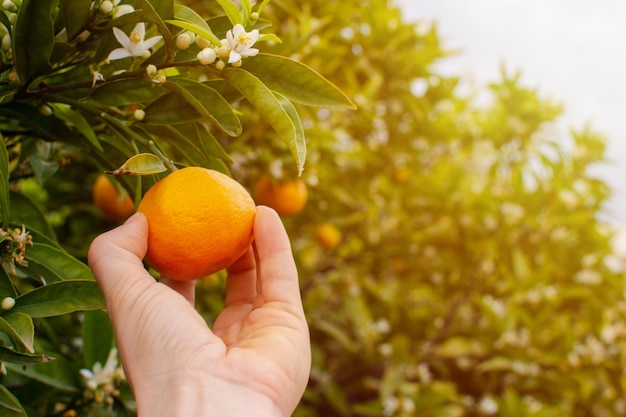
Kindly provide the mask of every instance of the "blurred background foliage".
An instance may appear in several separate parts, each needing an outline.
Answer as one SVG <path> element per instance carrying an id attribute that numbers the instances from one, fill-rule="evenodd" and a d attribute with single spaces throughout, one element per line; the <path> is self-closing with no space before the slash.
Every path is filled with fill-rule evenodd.
<path id="1" fill-rule="evenodd" d="M 524 86 L 522 74 L 505 72 L 488 87 L 490 102 L 480 104 L 455 90 L 459 80 L 438 75 L 436 65 L 450 53 L 439 41 L 436 24 L 403 22 L 399 9 L 389 0 L 344 1 L 340 5 L 323 1 L 272 0 L 262 14 L 283 43 L 263 43 L 262 51 L 293 58 L 313 68 L 337 86 L 359 107 L 355 110 L 296 105 L 306 134 L 307 156 L 301 180 L 306 184 L 307 202 L 302 211 L 283 216 L 299 266 L 305 308 L 312 333 L 314 360 L 309 386 L 295 416 L 383 416 L 466 417 L 497 415 L 506 417 L 615 416 L 626 414 L 626 303 L 624 299 L 624 260 L 611 244 L 614 232 L 598 216 L 610 192 L 606 185 L 592 176 L 590 168 L 605 161 L 603 137 L 589 127 L 573 131 L 564 139 L 551 128 L 562 110 L 559 104 Z M 133 412 L 121 404 L 131 396 L 125 384 L 120 385 L 110 405 L 76 392 L 81 385 L 79 368 L 91 367 L 110 352 L 110 329 L 102 312 L 94 311 L 79 315 L 66 315 L 41 321 L 37 340 L 45 352 L 55 352 L 58 360 L 27 369 L 12 365 L 2 381 L 34 416 L 44 403 L 57 404 L 57 416 L 72 411 L 83 415 L 127 415 Z M 82 150 L 69 146 L 42 149 L 33 144 L 27 152 L 35 161 L 46 160 L 46 152 L 60 151 L 57 170 L 43 181 L 22 179 L 16 192 L 36 200 L 61 247 L 83 262 L 92 237 L 113 226 L 92 204 L 91 187 L 104 166 L 95 164 Z M 236 107 L 243 127 L 238 138 L 217 138 L 231 162 L 224 164 L 233 176 L 254 192 L 263 177 L 276 183 L 297 181 L 297 169 L 287 148 L 261 114 L 243 101 Z M 218 275 L 198 282 L 198 308 L 209 322 L 220 312 L 224 277 Z M 218 3 L 187 0 L 183 2 L 205 17 L 221 14 Z M 118 157 L 100 162 L 109 169 L 122 163 Z M 282 203 L 295 201 L 298 194 L 285 194 Z M 188 162 L 185 155 L 174 155 L 177 162 Z M 242 65 L 255 65 L 252 57 Z"/>

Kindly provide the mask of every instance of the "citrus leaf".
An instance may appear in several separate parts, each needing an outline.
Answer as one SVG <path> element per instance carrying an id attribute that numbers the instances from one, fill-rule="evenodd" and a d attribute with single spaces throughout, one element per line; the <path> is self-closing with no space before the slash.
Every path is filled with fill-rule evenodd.
<path id="1" fill-rule="evenodd" d="M 35 354 L 23 353 L 17 352 L 4 346 L 0 346 L 0 362 L 13 363 L 21 365 L 36 365 L 44 363 L 55 359 L 42 354 Z"/>
<path id="2" fill-rule="evenodd" d="M 16 20 L 13 39 L 14 65 L 21 84 L 26 85 L 37 75 L 44 73 L 50 69 L 49 58 L 53 49 L 54 37 L 54 28 L 51 16 L 52 0 L 23 0 Z"/>
<path id="3" fill-rule="evenodd" d="M 56 242 L 56 236 L 54 230 L 48 222 L 43 210 L 37 203 L 27 196 L 18 192 L 10 191 L 10 203 L 11 211 L 10 222 L 14 224 L 24 224 L 27 230 L 31 231 L 34 230 L 45 235 L 52 240 Z"/>
<path id="4" fill-rule="evenodd" d="M 120 167 L 113 171 L 107 171 L 108 174 L 117 175 L 151 175 L 163 172 L 167 170 L 167 168 L 163 160 L 156 155 L 149 153 L 143 153 L 132 156 Z"/>
<path id="5" fill-rule="evenodd" d="M 6 225 L 9 220 L 10 211 L 9 188 L 9 158 L 4 139 L 0 147 L 0 218 L 2 225 Z"/>
<path id="6" fill-rule="evenodd" d="M 27 416 L 25 411 L 22 407 L 19 401 L 4 385 L 0 385 L 0 414 L 4 417 L 25 417 Z"/>
<path id="7" fill-rule="evenodd" d="M 345 94 L 329 81 L 311 68 L 295 60 L 283 56 L 261 53 L 253 58 L 243 61 L 242 67 L 256 76 L 269 88 L 282 94 L 294 102 L 312 106 L 322 106 L 356 108 L 352 102 Z"/>
<path id="8" fill-rule="evenodd" d="M 17 297 L 17 292 L 9 276 L 4 268 L 0 267 L 0 301 L 6 297 L 10 297 L 14 298 Z"/>
<path id="9" fill-rule="evenodd" d="M 91 98 L 100 104 L 112 106 L 125 106 L 138 103 L 146 103 L 154 100 L 168 91 L 161 88 L 149 88 L 149 83 L 138 82 L 138 79 L 122 79 L 103 83 L 96 87 L 91 94 Z"/>
<path id="10" fill-rule="evenodd" d="M 193 106 L 186 101 L 184 97 L 174 91 L 164 95 L 147 105 L 144 109 L 146 115 L 142 124 L 168 125 L 191 121 L 203 118 L 194 108 Z"/>
<path id="11" fill-rule="evenodd" d="M 291 151 L 296 163 L 298 172 L 301 173 L 304 165 L 304 158 L 306 146 L 304 139 L 300 134 L 300 127 L 294 124 L 294 115 L 291 108 L 286 108 L 278 97 L 258 78 L 249 72 L 245 70 L 237 68 L 227 68 L 222 71 L 222 76 L 243 94 L 243 95 L 257 110 L 279 135 Z"/>
<path id="12" fill-rule="evenodd" d="M 57 245 L 43 243 L 33 238 L 33 246 L 26 248 L 25 258 L 28 263 L 28 267 L 18 267 L 21 271 L 36 279 L 42 278 L 47 282 L 71 280 L 94 280 L 91 270 L 85 264 L 79 261 Z"/>
<path id="13" fill-rule="evenodd" d="M 82 331 L 84 367 L 91 369 L 95 363 L 104 364 L 114 343 L 113 329 L 107 313 L 101 310 L 85 311 Z"/>
<path id="14" fill-rule="evenodd" d="M 8 335 L 11 339 L 19 352 L 30 353 L 34 353 L 34 349 L 33 345 L 34 339 L 34 325 L 31 317 L 26 314 L 18 312 L 14 312 L 4 317 L 0 317 L 0 330 Z"/>
<path id="15" fill-rule="evenodd" d="M 54 110 L 54 114 L 56 117 L 70 125 L 74 126 L 88 141 L 93 146 L 100 151 L 103 151 L 102 147 L 89 123 L 81 113 L 74 110 L 69 106 L 61 103 L 47 103 Z"/>
<path id="16" fill-rule="evenodd" d="M 207 85 L 192 80 L 180 78 L 167 79 L 169 81 L 164 86 L 182 95 L 185 99 L 201 116 L 210 118 L 216 122 L 225 132 L 231 136 L 238 136 L 242 132 L 242 127 L 239 119 L 230 105 L 218 92 Z"/>
<path id="17" fill-rule="evenodd" d="M 90 11 L 92 4 L 83 0 L 60 0 L 60 10 L 67 33 L 69 39 L 73 39 L 77 35 L 83 30 L 84 30 L 89 20 Z"/>
<path id="18" fill-rule="evenodd" d="M 232 25 L 240 24 L 244 25 L 245 23 L 242 18 L 242 16 L 236 4 L 229 0 L 216 0 L 225 13 Z"/>
<path id="19" fill-rule="evenodd" d="M 103 309 L 105 306 L 104 299 L 98 286 L 95 281 L 86 281 L 77 280 L 73 281 L 62 281 L 39 287 L 16 298 L 16 303 L 11 312 L 20 312 L 25 313 L 34 318 L 56 316 L 70 313 L 76 311 Z"/>

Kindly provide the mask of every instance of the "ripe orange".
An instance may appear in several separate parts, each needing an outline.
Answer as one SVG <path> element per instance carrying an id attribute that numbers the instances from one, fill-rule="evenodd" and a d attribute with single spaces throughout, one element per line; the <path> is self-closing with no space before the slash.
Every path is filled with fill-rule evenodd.
<path id="1" fill-rule="evenodd" d="M 336 226 L 331 223 L 327 222 L 318 226 L 315 231 L 316 238 L 319 243 L 324 247 L 328 249 L 332 249 L 336 247 L 339 243 L 341 239 L 341 233 Z"/>
<path id="2" fill-rule="evenodd" d="M 255 187 L 254 192 L 255 199 L 258 204 L 268 206 L 274 209 L 279 215 L 286 216 L 292 216 L 297 214 L 303 209 L 306 204 L 308 196 L 307 187 L 305 183 L 300 179 L 289 181 L 280 181 L 272 180 L 269 176 L 265 175 L 260 178 Z"/>
<path id="3" fill-rule="evenodd" d="M 253 240 L 253 226 L 256 210 L 255 203 L 246 189 L 233 179 L 226 175 L 216 171 L 199 167 L 189 167 L 174 171 L 151 187 L 145 194 L 138 208 L 147 217 L 149 226 L 148 251 L 145 259 L 149 265 L 164 276 L 181 281 L 193 280 L 207 276 L 229 266 L 246 252 Z"/>
<path id="4" fill-rule="evenodd" d="M 134 204 L 128 194 L 124 190 L 121 194 L 105 174 L 101 174 L 96 180 L 93 186 L 92 193 L 93 202 L 96 207 L 105 217 L 109 221 L 113 223 L 118 223 L 125 220 L 134 213 Z"/>

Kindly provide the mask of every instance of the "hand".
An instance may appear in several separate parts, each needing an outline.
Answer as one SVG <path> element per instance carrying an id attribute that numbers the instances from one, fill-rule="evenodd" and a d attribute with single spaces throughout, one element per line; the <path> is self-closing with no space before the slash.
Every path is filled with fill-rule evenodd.
<path id="1" fill-rule="evenodd" d="M 194 282 L 179 282 L 164 278 L 157 282 L 144 269 L 142 261 L 147 249 L 148 224 L 144 215 L 135 213 L 124 225 L 103 234 L 93 241 L 89 251 L 89 264 L 105 297 L 108 312 L 114 327 L 120 356 L 127 376 L 136 398 L 139 417 L 250 416 L 289 416 L 295 409 L 305 389 L 310 370 L 311 358 L 309 335 L 301 301 L 296 268 L 287 234 L 277 214 L 267 207 L 258 206 L 254 227 L 255 242 L 245 255 L 229 268 L 226 288 L 225 307 L 211 329 L 194 308 Z"/>

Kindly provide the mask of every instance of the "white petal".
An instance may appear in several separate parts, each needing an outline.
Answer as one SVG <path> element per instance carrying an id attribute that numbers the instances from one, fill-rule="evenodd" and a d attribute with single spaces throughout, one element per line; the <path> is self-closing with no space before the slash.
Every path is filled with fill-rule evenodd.
<path id="1" fill-rule="evenodd" d="M 145 40 L 142 44 L 142 48 L 145 50 L 147 50 L 151 48 L 162 39 L 162 36 L 155 36 Z"/>
<path id="2" fill-rule="evenodd" d="M 258 40 L 259 36 L 259 31 L 256 29 L 248 33 L 248 34 L 250 37 L 250 41 L 247 46 L 251 46 Z"/>
<path id="3" fill-rule="evenodd" d="M 237 24 L 233 27 L 232 32 L 235 38 L 236 37 L 237 37 L 243 33 L 245 33 L 245 29 L 241 24 Z"/>
<path id="4" fill-rule="evenodd" d="M 121 59 L 126 58 L 132 56 L 130 51 L 124 48 L 117 48 L 111 52 L 107 58 L 109 61 Z"/>
<path id="5" fill-rule="evenodd" d="M 255 48 L 249 48 L 245 50 L 240 52 L 240 54 L 242 57 L 246 57 L 255 56 L 259 53 L 259 50 Z"/>
<path id="6" fill-rule="evenodd" d="M 133 13 L 135 11 L 133 6 L 129 5 L 121 5 L 117 7 L 116 6 L 113 16 L 114 20 L 115 19 L 127 14 Z"/>
<path id="7" fill-rule="evenodd" d="M 133 43 L 132 42 L 128 36 L 120 29 L 116 27 L 113 27 L 113 33 L 117 40 L 124 48 L 129 49 Z"/>
<path id="8" fill-rule="evenodd" d="M 133 32 L 134 32 L 140 35 L 140 38 L 143 40 L 145 36 L 145 24 L 144 22 L 140 22 L 136 24 L 133 30 Z"/>
<path id="9" fill-rule="evenodd" d="M 242 58 L 242 56 L 237 51 L 233 50 L 231 50 L 229 55 L 229 59 L 228 63 L 232 63 L 240 61 Z"/>

